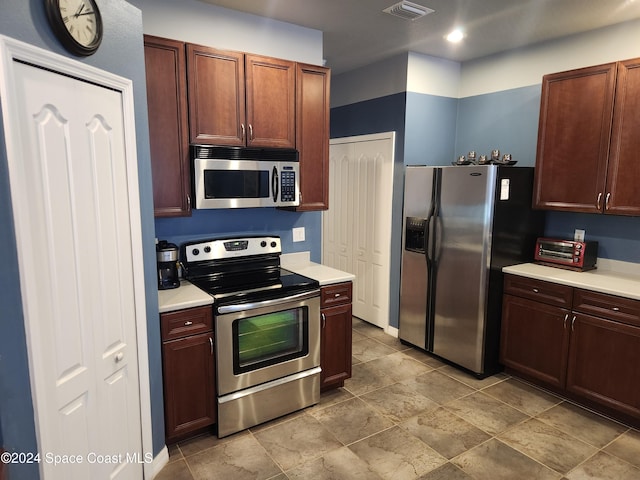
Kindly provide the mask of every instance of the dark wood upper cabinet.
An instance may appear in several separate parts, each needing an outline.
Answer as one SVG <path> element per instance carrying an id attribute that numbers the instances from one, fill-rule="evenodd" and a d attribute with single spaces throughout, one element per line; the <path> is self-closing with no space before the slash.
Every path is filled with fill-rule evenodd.
<path id="1" fill-rule="evenodd" d="M 295 62 L 217 49 L 187 43 L 187 73 L 189 93 L 189 109 L 190 139 L 192 143 L 220 145 L 295 148 Z"/>
<path id="2" fill-rule="evenodd" d="M 300 182 L 301 194 L 300 205 L 295 209 L 299 211 L 328 209 L 329 185 L 329 163 L 330 69 L 324 67 L 302 64 L 297 64 L 296 69 L 296 144 L 299 151 L 300 161 Z"/>
<path id="3" fill-rule="evenodd" d="M 153 179 L 154 210 L 156 217 L 187 216 L 191 215 L 189 145 L 186 82 L 186 62 L 183 42 L 145 35 L 144 42 L 151 163 Z"/>
<path id="4" fill-rule="evenodd" d="M 245 99 L 244 54 L 240 52 L 220 50 L 199 45 L 187 44 L 187 73 L 189 93 L 189 118 L 191 143 L 239 146 L 245 145 Z"/>
<path id="5" fill-rule="evenodd" d="M 607 183 L 604 204 L 607 213 L 622 215 L 640 215 L 640 189 L 637 184 L 640 179 L 640 162 L 638 158 L 640 151 L 640 58 L 617 63 L 617 82 L 611 143 L 607 176 Z"/>
<path id="6" fill-rule="evenodd" d="M 634 184 L 640 173 L 640 165 L 635 158 L 640 144 L 640 136 L 634 134 L 640 127 L 640 59 L 636 59 L 547 75 L 543 77 L 533 203 L 536 208 L 593 213 L 605 213 L 629 215 L 640 215 L 640 194 Z"/>
<path id="7" fill-rule="evenodd" d="M 246 76 L 246 111 L 247 123 L 246 142 L 247 146 L 288 148 L 296 148 L 295 127 L 295 62 L 267 57 L 246 54 L 245 58 Z"/>

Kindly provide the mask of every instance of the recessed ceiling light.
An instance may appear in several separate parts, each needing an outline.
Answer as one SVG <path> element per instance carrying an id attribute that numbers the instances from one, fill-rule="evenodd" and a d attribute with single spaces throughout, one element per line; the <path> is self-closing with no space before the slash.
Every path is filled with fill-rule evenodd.
<path id="1" fill-rule="evenodd" d="M 464 37 L 465 36 L 462 30 L 460 29 L 456 29 L 451 32 L 445 37 L 449 42 L 456 43 L 460 42 Z"/>

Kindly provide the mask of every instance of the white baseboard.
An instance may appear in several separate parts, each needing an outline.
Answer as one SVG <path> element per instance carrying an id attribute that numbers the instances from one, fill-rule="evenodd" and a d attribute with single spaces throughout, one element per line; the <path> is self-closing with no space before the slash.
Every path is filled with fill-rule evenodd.
<path id="1" fill-rule="evenodd" d="M 167 449 L 166 444 L 164 447 L 154 459 L 151 465 L 151 479 L 155 478 L 166 465 L 168 464 L 169 460 L 168 447 Z"/>
<path id="2" fill-rule="evenodd" d="M 387 326 L 385 329 L 385 333 L 386 333 L 396 338 L 398 338 L 399 332 L 398 328 L 390 326 Z"/>

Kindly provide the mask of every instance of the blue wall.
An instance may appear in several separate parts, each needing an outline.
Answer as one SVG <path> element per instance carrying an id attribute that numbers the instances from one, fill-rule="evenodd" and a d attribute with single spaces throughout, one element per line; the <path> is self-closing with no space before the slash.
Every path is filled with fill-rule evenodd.
<path id="1" fill-rule="evenodd" d="M 194 210 L 192 217 L 174 218 L 156 218 L 156 235 L 159 240 L 167 240 L 178 245 L 191 240 L 235 235 L 258 234 L 277 235 L 281 237 L 283 253 L 310 251 L 312 261 L 320 262 L 321 250 L 321 212 L 308 212 L 302 213 L 280 210 L 273 208 L 251 208 L 249 209 L 221 210 Z M 293 243 L 292 238 L 292 231 L 293 227 L 305 227 L 305 241 Z"/>
<path id="2" fill-rule="evenodd" d="M 159 321 L 158 316 L 151 174 L 150 170 L 142 23 L 141 12 L 123 0 L 98 0 L 104 23 L 104 38 L 100 49 L 92 56 L 80 61 L 133 80 L 142 228 L 144 248 L 144 267 L 146 290 L 147 326 L 149 345 L 150 382 L 154 456 L 164 447 L 164 429 Z M 0 334 L 0 424 L 6 449 L 17 452 L 36 451 L 36 443 L 23 317 L 18 279 L 18 267 L 10 199 L 6 152 L 3 134 L 0 128 L 0 233 L 0 249 L 3 253 L 3 260 L 0 264 L 0 295 L 2 336 Z M 46 19 L 45 3 L 40 0 L 2 0 L 0 10 L 0 33 L 54 52 L 70 57 L 53 35 Z M 37 465 L 22 465 L 12 464 L 8 475 L 12 479 L 37 479 L 39 475 Z"/>
<path id="3" fill-rule="evenodd" d="M 465 155 L 471 150 L 475 150 L 478 155 L 483 154 L 490 155 L 492 149 L 498 149 L 503 153 L 511 153 L 513 159 L 518 161 L 518 166 L 535 166 L 539 110 L 541 94 L 541 85 L 536 85 L 493 93 L 463 98 L 458 101 L 458 109 L 455 146 L 456 156 Z"/>

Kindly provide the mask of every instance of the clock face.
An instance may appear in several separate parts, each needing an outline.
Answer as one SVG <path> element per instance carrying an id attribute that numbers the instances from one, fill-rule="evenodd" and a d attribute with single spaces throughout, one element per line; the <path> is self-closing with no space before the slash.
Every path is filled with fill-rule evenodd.
<path id="1" fill-rule="evenodd" d="M 102 22 L 100 12 L 94 0 L 46 0 L 48 17 L 55 33 L 67 49 L 78 55 L 90 55 L 96 51 L 102 39 Z"/>

